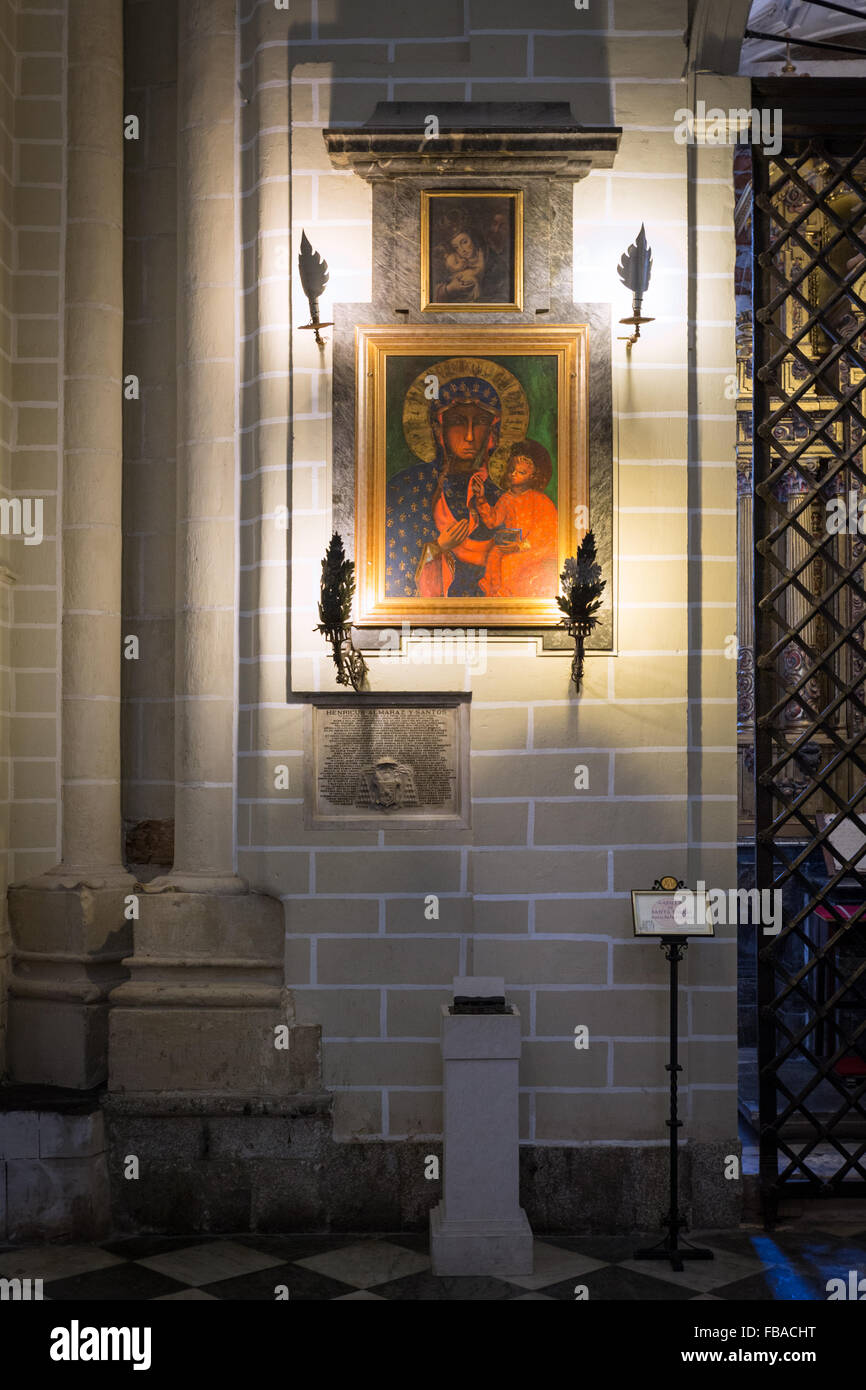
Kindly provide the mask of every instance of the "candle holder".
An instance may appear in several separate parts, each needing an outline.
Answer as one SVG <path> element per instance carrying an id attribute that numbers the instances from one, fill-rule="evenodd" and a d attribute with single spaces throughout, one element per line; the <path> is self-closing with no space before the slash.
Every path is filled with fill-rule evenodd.
<path id="1" fill-rule="evenodd" d="M 367 675 L 367 666 L 362 654 L 354 649 L 352 642 L 351 609 L 355 586 L 354 562 L 346 558 L 341 536 L 334 532 L 322 562 L 321 593 L 318 611 L 320 620 L 315 630 L 323 634 L 331 644 L 332 656 L 337 672 L 337 684 L 350 685 L 357 693 L 361 690 Z"/>
<path id="2" fill-rule="evenodd" d="M 578 694 L 582 683 L 584 668 L 585 642 L 598 622 L 597 613 L 601 606 L 601 599 L 606 583 L 601 577 L 601 569 L 596 560 L 596 545 L 593 531 L 589 529 L 583 538 L 574 557 L 566 559 L 561 577 L 563 592 L 557 599 L 557 603 L 564 616 L 560 621 L 575 641 L 575 651 L 571 671 L 571 678 Z"/>
<path id="3" fill-rule="evenodd" d="M 328 265 L 312 247 L 304 231 L 302 234 L 301 246 L 298 262 L 302 287 L 309 303 L 311 318 L 310 324 L 300 326 L 302 331 L 314 331 L 316 344 L 320 347 L 325 347 L 325 341 L 320 334 L 320 328 L 333 326 L 332 322 L 322 323 L 319 318 L 318 301 L 329 279 Z"/>
<path id="4" fill-rule="evenodd" d="M 628 352 L 639 339 L 641 326 L 655 319 L 641 315 L 642 300 L 650 282 L 652 266 L 652 252 L 647 243 L 643 222 L 636 240 L 622 256 L 617 269 L 619 277 L 623 284 L 632 291 L 633 301 L 632 316 L 619 320 L 624 325 L 634 326 L 635 330 L 631 336 L 620 335 L 620 340 L 626 341 Z"/>

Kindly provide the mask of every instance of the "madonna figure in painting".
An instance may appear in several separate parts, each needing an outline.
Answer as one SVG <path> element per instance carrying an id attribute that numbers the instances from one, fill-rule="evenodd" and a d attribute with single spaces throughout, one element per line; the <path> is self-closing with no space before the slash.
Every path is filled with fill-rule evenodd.
<path id="1" fill-rule="evenodd" d="M 587 325 L 426 325 L 361 325 L 356 328 L 355 512 L 356 516 L 356 625 L 392 629 L 394 624 L 528 627 L 560 622 L 557 600 L 561 566 L 587 511 Z M 496 218 L 491 218 L 491 237 L 497 232 Z"/>
<path id="2" fill-rule="evenodd" d="M 403 414 L 405 440 L 422 461 L 399 470 L 388 481 L 386 492 L 386 593 L 388 597 L 443 598 L 550 597 L 557 588 L 557 507 L 545 491 L 553 474 L 550 454 L 543 444 L 524 438 L 531 413 L 524 387 L 513 373 L 494 360 L 462 358 L 433 364 L 407 391 Z M 420 382 L 437 382 L 439 391 L 428 400 L 418 393 Z"/>

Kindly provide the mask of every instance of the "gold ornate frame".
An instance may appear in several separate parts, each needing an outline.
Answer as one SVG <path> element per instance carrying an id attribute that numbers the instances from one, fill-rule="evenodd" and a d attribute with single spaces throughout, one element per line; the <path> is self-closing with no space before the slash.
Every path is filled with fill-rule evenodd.
<path id="1" fill-rule="evenodd" d="M 457 313 L 470 312 L 523 311 L 524 247 L 524 196 L 522 190 L 506 189 L 448 189 L 421 192 L 421 308 L 423 312 Z M 510 198 L 514 203 L 514 270 L 513 289 L 514 297 L 512 301 L 492 302 L 488 301 L 469 304 L 433 301 L 429 299 L 430 283 L 430 204 L 433 199 L 458 198 Z"/>
<path id="2" fill-rule="evenodd" d="M 553 592 L 548 600 L 533 598 L 406 598 L 385 596 L 386 516 L 386 365 L 389 355 L 445 357 L 473 356 L 546 355 L 556 358 L 558 395 L 557 438 L 557 491 L 559 572 L 587 529 L 589 513 L 588 460 L 588 325 L 492 325 L 463 327 L 450 325 L 356 326 L 356 486 L 355 490 L 356 584 L 354 625 L 379 627 L 406 622 L 423 626 L 512 627 L 556 626 L 561 618 Z"/>

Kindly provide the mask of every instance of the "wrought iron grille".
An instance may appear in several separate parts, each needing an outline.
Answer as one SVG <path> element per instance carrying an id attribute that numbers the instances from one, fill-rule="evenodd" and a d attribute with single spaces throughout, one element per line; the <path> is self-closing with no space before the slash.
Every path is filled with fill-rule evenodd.
<path id="1" fill-rule="evenodd" d="M 866 597 L 863 574 L 866 489 L 863 455 L 866 407 L 866 143 L 859 138 L 790 140 L 775 157 L 755 151 L 753 216 L 754 404 L 755 871 L 757 889 L 780 894 L 783 926 L 775 937 L 756 927 L 761 1192 L 767 1221 L 774 1220 L 781 1195 L 863 1196 L 866 1185 Z"/>

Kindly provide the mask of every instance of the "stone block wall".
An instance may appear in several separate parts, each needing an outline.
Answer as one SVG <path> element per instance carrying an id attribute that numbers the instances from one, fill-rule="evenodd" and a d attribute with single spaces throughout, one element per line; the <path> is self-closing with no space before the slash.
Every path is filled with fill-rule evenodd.
<path id="1" fill-rule="evenodd" d="M 41 519 L 41 542 L 26 544 L 23 533 L 0 536 L 0 937 L 0 1077 L 5 1071 L 6 971 L 9 947 L 6 905 L 7 883 L 48 868 L 57 858 L 59 815 L 58 767 L 59 691 L 59 549 L 57 543 L 62 395 L 62 336 L 64 138 L 64 3 L 5 0 L 0 9 L 0 403 L 0 497 L 30 505 L 30 529 Z"/>
<path id="2" fill-rule="evenodd" d="M 457 972 L 502 975 L 526 1022 L 521 1078 L 522 1139 L 534 1146 L 593 1144 L 638 1148 L 662 1142 L 665 1106 L 666 969 L 659 950 L 632 939 L 629 892 L 665 872 L 734 885 L 735 663 L 725 657 L 725 639 L 735 628 L 734 417 L 723 387 L 734 367 L 731 150 L 696 153 L 673 141 L 674 113 L 696 96 L 683 77 L 686 4 L 594 3 L 579 13 L 568 3 L 368 4 L 323 3 L 276 14 L 270 4 L 244 6 L 241 27 L 242 300 L 247 318 L 243 380 L 239 868 L 257 888 L 282 896 L 287 913 L 287 977 L 300 1021 L 323 1024 L 324 1082 L 335 1094 L 335 1133 L 343 1140 L 437 1137 L 441 1125 L 438 1011 Z M 617 654 L 590 659 L 580 699 L 568 687 L 568 662 L 517 636 L 488 642 L 486 670 L 369 660 L 371 690 L 472 690 L 473 826 L 469 832 L 316 832 L 303 829 L 301 691 L 336 689 L 328 655 L 313 633 L 320 561 L 331 527 L 330 355 L 290 328 L 306 321 L 306 302 L 290 278 L 303 228 L 332 269 L 322 317 L 336 304 L 371 299 L 371 189 L 354 175 L 331 168 L 320 132 L 328 124 L 361 124 L 382 100 L 501 100 L 569 100 L 579 121 L 622 125 L 622 145 L 613 170 L 596 172 L 574 188 L 575 301 L 608 301 L 615 332 L 631 305 L 615 274 L 616 261 L 645 221 L 656 263 L 646 311 L 656 316 L 631 356 L 616 342 L 614 380 L 617 493 Z M 692 948 L 685 970 L 685 1102 L 689 1136 L 699 1144 L 736 1143 L 736 942 L 728 932 Z M 289 540 L 271 520 L 281 504 L 292 509 Z M 591 1026 L 590 1051 L 574 1051 L 574 1027 Z M 439 922 L 425 920 L 424 897 L 440 896 Z M 289 791 L 274 791 L 276 765 L 290 767 Z M 579 764 L 589 767 L 589 789 L 574 790 Z"/>
<path id="3" fill-rule="evenodd" d="M 735 887 L 735 664 L 724 652 L 736 622 L 734 413 L 724 385 L 735 369 L 731 149 L 694 151 L 674 142 L 674 113 L 702 95 L 704 79 L 683 80 L 687 0 L 594 0 L 581 12 L 568 0 L 441 0 L 293 0 L 288 12 L 265 0 L 239 0 L 232 166 L 220 131 L 199 150 L 200 168 L 238 215 L 212 215 L 221 293 L 237 342 L 217 399 L 201 401 L 212 425 L 230 396 L 238 426 L 226 443 L 238 457 L 237 670 L 229 639 L 209 655 L 237 684 L 235 839 L 240 874 L 284 903 L 286 980 L 297 1025 L 323 1028 L 323 1081 L 334 1097 L 334 1133 L 344 1152 L 406 1139 L 436 1145 L 441 1127 L 438 1011 L 456 973 L 502 974 L 525 1022 L 520 1133 L 532 1164 L 543 1151 L 594 1147 L 586 1172 L 611 1148 L 634 1173 L 645 1149 L 662 1158 L 667 981 L 660 951 L 632 938 L 629 892 L 663 873 Z M 332 268 L 322 310 L 371 300 L 372 232 L 370 186 L 329 164 L 321 132 L 327 124 L 363 124 L 379 100 L 425 100 L 568 100 L 579 121 L 623 127 L 616 164 L 574 187 L 574 302 L 607 304 L 612 324 L 616 535 L 616 652 L 591 657 L 579 699 L 569 685 L 569 660 L 520 635 L 489 640 L 484 669 L 370 659 L 370 689 L 471 692 L 472 830 L 311 832 L 303 823 L 303 694 L 336 689 L 327 650 L 314 634 L 319 568 L 332 517 L 331 357 L 297 328 L 309 315 L 294 272 L 302 227 Z M 58 859 L 58 442 L 63 436 L 64 3 L 5 3 L 0 22 L 11 56 L 0 46 L 0 171 L 16 170 L 0 229 L 0 486 L 45 498 L 45 538 L 39 547 L 10 541 L 0 558 L 14 573 L 12 630 L 0 624 L 8 649 L 0 708 L 9 735 L 12 875 L 23 879 Z M 149 660 L 124 663 L 124 811 L 136 869 L 169 863 L 174 794 L 175 310 L 191 269 L 177 264 L 176 0 L 125 0 L 125 110 L 141 119 L 141 139 L 126 142 L 124 372 L 140 377 L 141 397 L 124 401 L 124 631 L 147 636 Z M 702 1175 L 736 1142 L 736 942 L 733 928 L 690 949 L 683 974 L 683 1111 Z M 616 338 L 631 306 L 614 268 L 643 221 L 656 256 L 647 309 L 654 317 L 631 356 Z M 590 1049 L 574 1049 L 574 1028 L 589 1025 Z M 275 767 L 289 766 L 289 790 L 275 790 Z M 426 895 L 439 896 L 439 920 L 424 917 Z M 575 788 L 576 767 L 589 769 L 589 787 Z"/>

